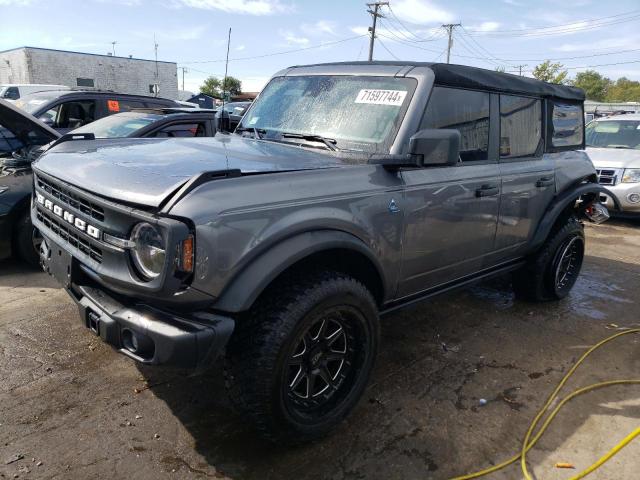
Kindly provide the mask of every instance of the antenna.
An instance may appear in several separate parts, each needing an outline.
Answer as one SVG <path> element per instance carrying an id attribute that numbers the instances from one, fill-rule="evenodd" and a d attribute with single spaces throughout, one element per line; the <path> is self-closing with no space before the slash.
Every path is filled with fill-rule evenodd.
<path id="1" fill-rule="evenodd" d="M 225 103 L 226 88 L 228 67 L 229 55 L 230 44 L 231 28 L 229 28 L 228 35 L 227 50 L 226 57 L 225 70 L 225 74 L 223 79 L 222 92 L 222 110 L 221 117 L 223 123 L 224 119 L 225 111 L 224 109 Z"/>

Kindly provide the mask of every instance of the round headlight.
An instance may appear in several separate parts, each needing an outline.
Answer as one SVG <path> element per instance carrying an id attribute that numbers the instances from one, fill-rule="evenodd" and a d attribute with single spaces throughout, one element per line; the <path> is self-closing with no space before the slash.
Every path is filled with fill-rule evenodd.
<path id="1" fill-rule="evenodd" d="M 145 278 L 152 279 L 157 277 L 161 274 L 165 263 L 166 253 L 162 236 L 158 230 L 152 225 L 148 223 L 139 223 L 134 228 L 131 235 L 131 239 L 135 244 L 134 248 L 131 250 L 133 259 L 136 267 Z"/>

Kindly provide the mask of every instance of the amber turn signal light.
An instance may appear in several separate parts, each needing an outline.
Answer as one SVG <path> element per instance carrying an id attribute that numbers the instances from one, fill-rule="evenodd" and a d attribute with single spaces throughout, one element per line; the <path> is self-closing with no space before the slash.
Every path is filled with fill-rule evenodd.
<path id="1" fill-rule="evenodd" d="M 194 265 L 194 239 L 193 235 L 189 235 L 182 243 L 181 254 L 181 270 L 187 272 L 192 272 Z"/>

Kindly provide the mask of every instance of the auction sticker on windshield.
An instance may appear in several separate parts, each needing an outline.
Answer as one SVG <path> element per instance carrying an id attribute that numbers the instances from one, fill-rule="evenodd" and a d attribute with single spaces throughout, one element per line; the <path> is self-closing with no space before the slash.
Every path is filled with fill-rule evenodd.
<path id="1" fill-rule="evenodd" d="M 358 94 L 355 103 L 401 106 L 408 92 L 399 90 L 368 89 L 362 89 Z"/>

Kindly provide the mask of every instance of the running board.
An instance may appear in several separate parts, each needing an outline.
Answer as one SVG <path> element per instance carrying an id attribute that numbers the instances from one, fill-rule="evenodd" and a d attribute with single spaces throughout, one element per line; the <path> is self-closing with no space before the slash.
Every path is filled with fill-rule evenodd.
<path id="1" fill-rule="evenodd" d="M 398 310 L 413 306 L 434 296 L 472 284 L 492 277 L 501 275 L 518 269 L 526 263 L 524 259 L 520 259 L 482 271 L 476 274 L 461 278 L 403 298 L 398 300 L 392 301 L 384 305 L 380 312 L 381 316 L 396 312 Z"/>

